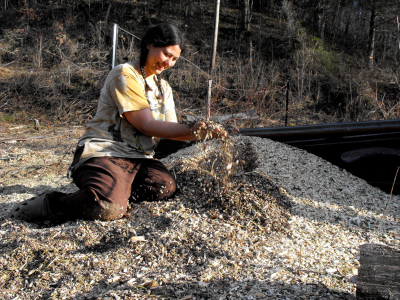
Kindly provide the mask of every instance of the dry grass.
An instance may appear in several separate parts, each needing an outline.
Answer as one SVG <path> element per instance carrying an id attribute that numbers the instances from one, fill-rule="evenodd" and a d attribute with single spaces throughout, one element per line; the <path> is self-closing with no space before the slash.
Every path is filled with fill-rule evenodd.
<path id="1" fill-rule="evenodd" d="M 75 191 L 75 187 L 65 175 L 74 147 L 82 128 L 42 130 L 38 132 L 26 127 L 3 125 L 0 132 L 0 174 L 2 181 L 0 199 L 3 209 L 0 213 L 0 298 L 6 299 L 354 299 L 355 285 L 350 279 L 357 274 L 359 245 L 368 242 L 385 244 L 400 250 L 399 196 L 393 198 L 363 181 L 309 153 L 266 139 L 243 137 L 201 143 L 172 154 L 163 160 L 178 176 L 179 193 L 175 198 L 165 202 L 146 202 L 132 205 L 128 214 L 121 220 L 106 222 L 80 220 L 59 225 L 41 225 L 9 220 L 3 218 L 15 203 L 51 188 L 63 191 Z M 48 139 L 22 139 L 37 136 Z"/>

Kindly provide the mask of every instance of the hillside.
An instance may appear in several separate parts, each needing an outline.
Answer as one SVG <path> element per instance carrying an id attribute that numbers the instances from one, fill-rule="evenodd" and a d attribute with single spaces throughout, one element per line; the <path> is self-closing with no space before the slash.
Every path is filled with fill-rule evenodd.
<path id="1" fill-rule="evenodd" d="M 10 4 L 0 10 L 0 57 L 1 121 L 24 122 L 35 118 L 63 123 L 84 124 L 94 111 L 98 94 L 111 63 L 112 27 L 114 23 L 119 24 L 118 49 L 118 62 L 123 62 L 134 58 L 137 54 L 138 39 L 149 25 L 164 21 L 173 22 L 185 32 L 190 45 L 189 51 L 169 73 L 164 74 L 176 92 L 177 107 L 181 116 L 204 114 L 214 23 L 214 1 L 196 1 L 166 2 L 154 1 L 114 1 L 106 3 L 102 1 L 74 1 L 68 4 L 56 1 L 49 3 L 39 1 L 35 10 L 22 3 Z M 278 1 L 273 5 L 261 7 L 253 12 L 249 32 L 240 28 L 241 9 L 235 1 L 225 1 L 221 4 L 216 67 L 211 74 L 213 81 L 211 109 L 212 115 L 233 114 L 245 110 L 252 112 L 256 117 L 250 120 L 230 120 L 236 127 L 284 126 L 287 94 L 289 125 L 399 118 L 398 98 L 399 86 L 395 72 L 385 64 L 372 70 L 366 70 L 363 49 L 348 49 L 334 41 L 332 37 L 318 38 L 293 18 L 295 8 L 286 7 Z"/>

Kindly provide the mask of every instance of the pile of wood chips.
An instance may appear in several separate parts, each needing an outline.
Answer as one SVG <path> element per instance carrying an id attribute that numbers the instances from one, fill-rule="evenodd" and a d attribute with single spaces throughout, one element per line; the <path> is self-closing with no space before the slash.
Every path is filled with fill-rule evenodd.
<path id="1" fill-rule="evenodd" d="M 27 223 L 3 218 L 14 204 L 49 189 L 72 192 L 77 189 L 65 175 L 81 128 L 72 129 L 63 133 L 33 132 L 28 128 L 19 129 L 1 128 L 0 139 L 9 141 L 0 143 L 0 170 L 2 179 L 0 202 L 3 207 L 0 213 L 0 298 L 5 299 L 298 299 L 354 299 L 356 285 L 354 281 L 359 265 L 359 246 L 365 243 L 381 243 L 400 250 L 399 197 L 386 194 L 343 170 L 307 152 L 266 139 L 240 136 L 203 142 L 181 150 L 162 160 L 176 174 L 179 190 L 173 199 L 163 202 L 145 202 L 132 205 L 126 217 L 119 220 L 107 222 L 80 220 L 59 225 Z M 9 136 L 17 136 L 16 129 L 22 136 L 43 135 L 48 139 L 9 140 Z"/>

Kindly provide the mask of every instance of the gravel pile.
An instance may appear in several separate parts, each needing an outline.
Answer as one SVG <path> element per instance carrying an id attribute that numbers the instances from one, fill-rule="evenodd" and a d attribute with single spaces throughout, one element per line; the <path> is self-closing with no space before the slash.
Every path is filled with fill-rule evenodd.
<path id="1" fill-rule="evenodd" d="M 381 243 L 400 250 L 399 197 L 389 195 L 331 164 L 307 152 L 266 139 L 238 136 L 225 140 L 208 141 L 181 150 L 162 160 L 176 173 L 179 189 L 176 197 L 166 202 L 146 202 L 132 205 L 124 219 L 107 222 L 80 220 L 59 225 L 49 224 L 32 224 L 3 218 L 15 203 L 49 189 L 73 192 L 76 188 L 64 174 L 73 155 L 73 150 L 82 128 L 73 128 L 67 131 L 38 132 L 24 128 L 3 128 L 0 132 L 0 175 L 2 179 L 0 202 L 3 208 L 0 212 L 0 298 L 5 299 L 235 299 L 353 299 L 355 295 L 359 248 L 363 243 Z"/>

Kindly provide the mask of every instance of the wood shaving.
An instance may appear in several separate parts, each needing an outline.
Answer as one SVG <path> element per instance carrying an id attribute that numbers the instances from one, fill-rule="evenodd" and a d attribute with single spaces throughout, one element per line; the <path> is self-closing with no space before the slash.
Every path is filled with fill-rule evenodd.
<path id="1" fill-rule="evenodd" d="M 14 204 L 49 189 L 72 192 L 77 189 L 65 175 L 79 134 L 43 140 L 26 140 L 0 144 L 1 158 L 0 169 L 2 181 L 0 199 L 3 208 L 0 213 L 0 298 L 5 299 L 297 299 L 354 299 L 356 284 L 354 280 L 359 264 L 359 246 L 365 243 L 377 243 L 400 249 L 399 196 L 386 194 L 362 180 L 310 153 L 267 139 L 239 136 L 202 142 L 179 151 L 161 160 L 176 173 L 179 190 L 175 198 L 164 202 L 146 202 L 131 205 L 129 212 L 123 219 L 108 222 L 79 220 L 58 225 L 38 225 L 4 218 Z M 9 138 L 10 130 L 4 129 L 0 133 L 0 138 Z"/>

